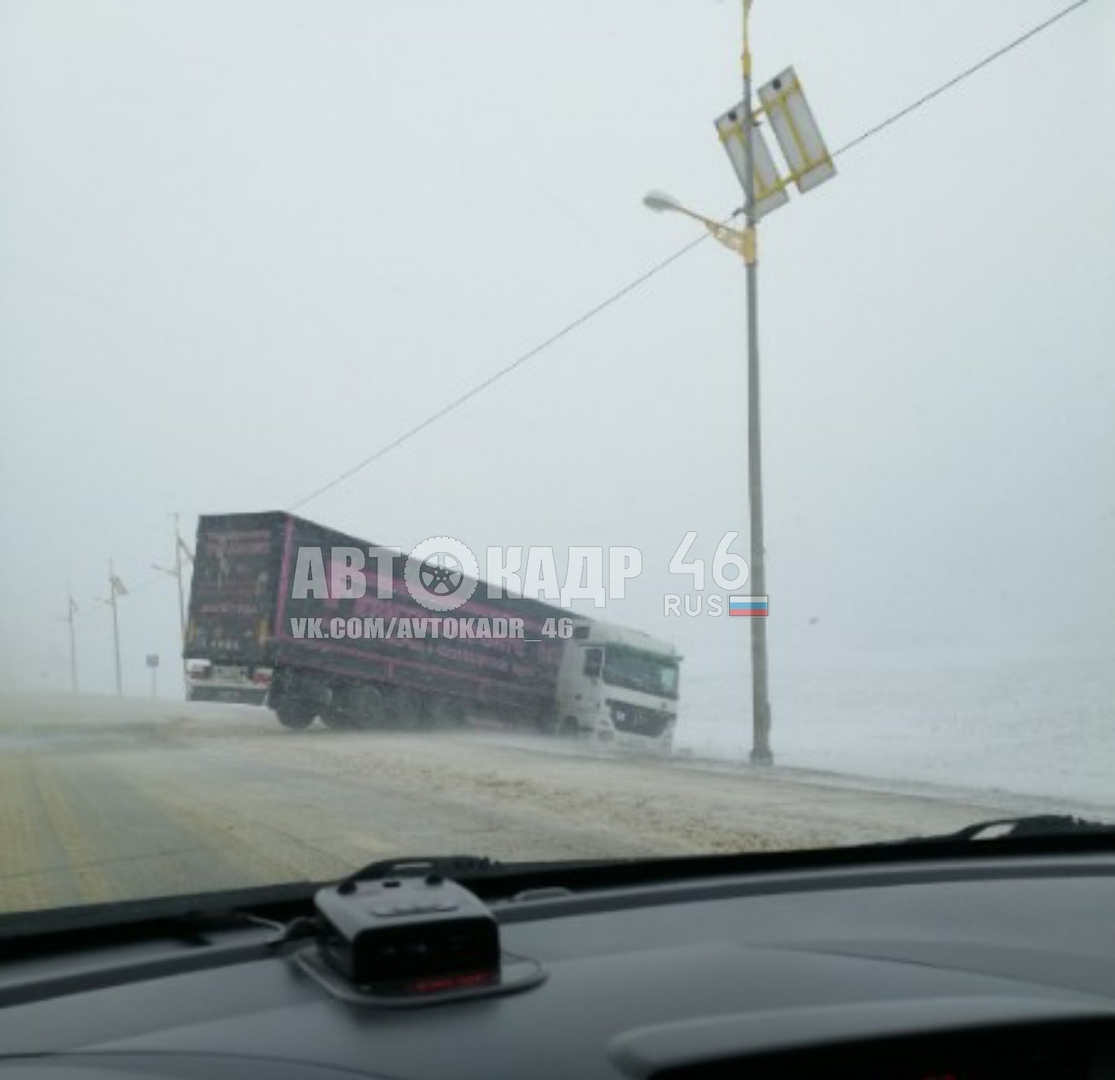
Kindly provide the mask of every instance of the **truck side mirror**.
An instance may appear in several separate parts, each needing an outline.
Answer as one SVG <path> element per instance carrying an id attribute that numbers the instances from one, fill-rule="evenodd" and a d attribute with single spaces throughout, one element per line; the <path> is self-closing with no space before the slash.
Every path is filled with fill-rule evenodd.
<path id="1" fill-rule="evenodd" d="M 585 675 L 594 678 L 599 677 L 601 673 L 603 656 L 602 650 L 598 648 L 585 649 L 585 659 L 583 671 Z"/>

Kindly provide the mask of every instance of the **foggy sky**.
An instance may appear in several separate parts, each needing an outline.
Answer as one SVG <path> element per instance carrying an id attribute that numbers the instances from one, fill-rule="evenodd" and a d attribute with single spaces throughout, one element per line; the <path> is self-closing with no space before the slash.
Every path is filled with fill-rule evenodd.
<path id="1" fill-rule="evenodd" d="M 81 688 L 112 688 L 107 559 L 135 594 L 120 601 L 126 689 L 145 693 L 144 653 L 160 652 L 169 695 L 177 647 L 174 584 L 150 569 L 173 558 L 171 513 L 179 512 L 190 543 L 198 513 L 285 509 L 693 238 L 694 222 L 646 212 L 641 195 L 657 187 L 714 216 L 738 207 L 742 197 L 711 120 L 740 98 L 737 3 L 623 0 L 547 3 L 4 1 L 0 9 L 0 585 L 6 604 L 0 639 L 0 687 L 67 686 L 66 582 L 77 596 Z M 759 288 L 771 648 L 775 694 L 797 663 L 854 652 L 1027 649 L 1040 664 L 1062 649 L 1115 650 L 1115 346 L 1112 100 L 1115 7 L 1096 0 L 937 101 L 837 159 L 838 177 L 773 214 L 761 227 Z M 743 269 L 710 241 L 473 402 L 298 512 L 373 541 L 407 547 L 430 535 L 452 534 L 480 553 L 487 545 L 638 545 L 644 573 L 607 617 L 677 641 L 689 681 L 742 671 L 747 620 L 662 619 L 669 556 L 691 528 L 708 560 L 725 530 L 746 531 Z M 1048 0 L 910 3 L 757 2 L 753 29 L 757 81 L 794 64 L 833 149 L 1061 7 Z"/>

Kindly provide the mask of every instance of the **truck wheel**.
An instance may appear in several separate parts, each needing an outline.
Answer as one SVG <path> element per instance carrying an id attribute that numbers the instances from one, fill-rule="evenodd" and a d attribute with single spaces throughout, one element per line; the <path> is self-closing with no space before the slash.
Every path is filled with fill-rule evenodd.
<path id="1" fill-rule="evenodd" d="M 430 714 L 429 704 L 422 695 L 401 689 L 393 694 L 390 701 L 390 713 L 394 727 L 408 731 L 420 730 L 427 725 Z"/>
<path id="2" fill-rule="evenodd" d="M 453 730 L 463 728 L 468 720 L 467 711 L 464 706 L 459 700 L 451 698 L 435 698 L 429 711 L 430 723 L 436 728 Z"/>
<path id="3" fill-rule="evenodd" d="M 365 684 L 354 690 L 353 705 L 353 726 L 360 730 L 370 730 L 385 727 L 386 697 L 384 690 L 376 684 Z"/>
<path id="4" fill-rule="evenodd" d="M 384 690 L 375 684 L 339 681 L 334 683 L 331 689 L 328 706 L 322 715 L 326 725 L 335 730 L 371 730 L 388 726 L 390 701 Z"/>
<path id="5" fill-rule="evenodd" d="M 348 708 L 348 695 L 343 688 L 334 687 L 331 691 L 328 702 L 321 712 L 321 717 L 324 724 L 332 730 L 342 730 L 352 726 L 351 714 Z"/>
<path id="6" fill-rule="evenodd" d="M 556 728 L 556 733 L 560 738 L 572 740 L 581 738 L 585 735 L 575 717 L 570 716 L 566 716 L 559 723 Z"/>
<path id="7" fill-rule="evenodd" d="M 269 696 L 271 708 L 275 711 L 281 724 L 288 729 L 301 730 L 310 726 L 317 715 L 323 711 L 328 698 L 326 688 L 319 679 L 294 669 L 280 667 L 274 672 Z"/>
<path id="8" fill-rule="evenodd" d="M 301 702 L 291 700 L 284 702 L 280 702 L 275 708 L 276 715 L 283 726 L 292 730 L 303 730 L 311 725 L 315 716 L 313 708 Z"/>

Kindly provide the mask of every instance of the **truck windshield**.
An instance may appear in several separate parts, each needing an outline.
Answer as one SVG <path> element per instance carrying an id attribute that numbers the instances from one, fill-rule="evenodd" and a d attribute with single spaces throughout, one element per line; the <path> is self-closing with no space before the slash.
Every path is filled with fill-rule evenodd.
<path id="1" fill-rule="evenodd" d="M 623 648 L 613 646 L 606 649 L 603 676 L 604 681 L 610 685 L 633 689 L 668 698 L 676 698 L 678 691 L 678 666 L 676 661 Z"/>

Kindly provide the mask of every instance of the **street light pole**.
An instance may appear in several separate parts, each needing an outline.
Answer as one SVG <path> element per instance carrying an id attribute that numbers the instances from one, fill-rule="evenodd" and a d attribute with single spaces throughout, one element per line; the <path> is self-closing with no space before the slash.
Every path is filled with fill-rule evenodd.
<path id="1" fill-rule="evenodd" d="M 185 656 L 187 626 L 184 591 L 183 568 L 183 554 L 192 562 L 192 555 L 180 534 L 179 516 L 176 512 L 173 516 L 175 539 L 175 561 L 173 569 L 152 563 L 152 568 L 175 578 L 177 587 L 181 654 L 181 670 L 184 692 L 188 695 L 189 680 L 188 675 L 188 666 Z"/>
<path id="2" fill-rule="evenodd" d="M 179 515 L 175 512 L 174 519 L 175 543 L 175 574 L 177 586 L 179 614 L 181 657 L 181 667 L 183 683 L 183 691 L 188 697 L 188 685 L 187 662 L 185 658 L 186 632 L 186 620 L 183 581 L 182 551 L 184 543 L 181 538 L 179 530 Z"/>
<path id="3" fill-rule="evenodd" d="M 122 696 L 122 674 L 118 625 L 117 600 L 119 581 L 114 572 L 112 560 L 109 560 L 110 605 L 112 610 L 113 637 L 115 670 L 116 696 Z"/>
<path id="4" fill-rule="evenodd" d="M 743 181 L 747 203 L 745 229 L 739 230 L 692 211 L 664 192 L 651 191 L 644 198 L 645 206 L 656 212 L 673 211 L 699 221 L 718 242 L 743 257 L 746 269 L 747 314 L 748 416 L 748 483 L 750 518 L 750 589 L 754 595 L 765 597 L 765 580 L 761 470 L 761 448 L 757 316 L 756 211 L 754 205 L 754 178 L 751 170 L 747 170 L 751 181 Z M 753 699 L 752 717 L 753 735 L 750 759 L 753 764 L 768 765 L 774 763 L 770 745 L 770 716 L 765 617 L 751 618 L 751 660 Z M 753 139 L 753 126 L 745 120 L 739 123 L 742 144 Z M 750 79 L 745 75 L 745 88 L 750 90 Z M 727 114 L 735 122 L 736 112 Z"/>
<path id="5" fill-rule="evenodd" d="M 746 274 L 748 403 L 748 485 L 750 528 L 750 561 L 751 593 L 766 596 L 762 478 L 758 326 L 757 237 L 758 216 L 755 199 L 755 126 L 752 105 L 752 75 L 749 30 L 751 0 L 743 0 L 743 47 L 742 51 L 744 176 L 746 226 L 743 253 Z M 750 618 L 753 735 L 750 759 L 752 764 L 769 765 L 773 763 L 770 741 L 771 716 L 769 699 L 766 618 Z"/>
<path id="6" fill-rule="evenodd" d="M 77 605 L 72 595 L 72 591 L 68 588 L 67 599 L 67 613 L 66 620 L 68 624 L 70 655 L 70 670 L 71 692 L 75 694 L 78 692 L 78 687 L 76 653 L 76 640 L 74 620 L 74 616 L 77 610 Z"/>
<path id="7" fill-rule="evenodd" d="M 746 272 L 748 408 L 748 490 L 750 533 L 750 596 L 739 600 L 757 600 L 758 609 L 739 613 L 750 614 L 753 736 L 750 760 L 755 765 L 773 765 L 770 737 L 771 720 L 766 629 L 767 606 L 762 482 L 758 308 L 757 226 L 760 217 L 787 203 L 790 182 L 804 193 L 831 178 L 836 172 L 794 69 L 790 67 L 759 88 L 758 96 L 790 171 L 784 180 L 762 134 L 758 131 L 752 103 L 752 71 L 750 47 L 750 16 L 752 0 L 743 0 L 742 55 L 743 101 L 715 119 L 717 131 L 744 190 L 745 227 L 741 230 L 688 209 L 675 198 L 661 191 L 649 191 L 643 203 L 654 212 L 677 212 L 701 222 L 715 240 L 743 257 Z"/>

